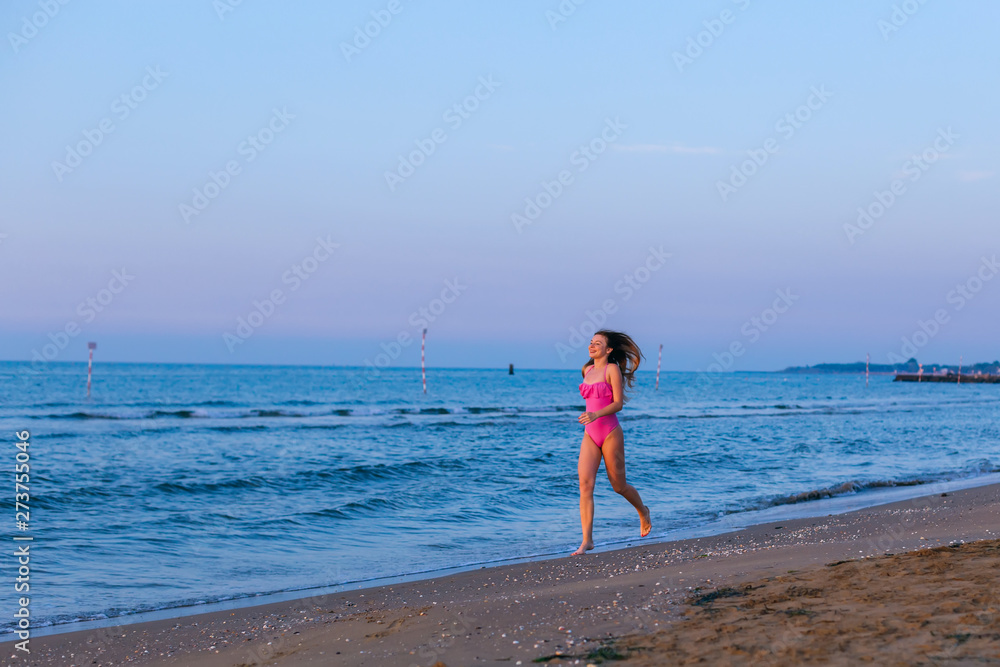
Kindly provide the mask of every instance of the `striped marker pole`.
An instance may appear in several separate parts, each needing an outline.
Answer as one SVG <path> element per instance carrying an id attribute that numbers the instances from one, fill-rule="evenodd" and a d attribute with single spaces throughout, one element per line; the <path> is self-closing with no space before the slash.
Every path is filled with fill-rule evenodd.
<path id="1" fill-rule="evenodd" d="M 422 375 L 423 393 L 426 394 L 427 392 L 426 376 L 425 361 L 425 345 L 427 329 L 425 327 L 422 332 L 421 353 L 421 365 Z"/>
<path id="2" fill-rule="evenodd" d="M 88 364 L 87 387 L 87 397 L 89 398 L 91 394 L 91 384 L 92 370 L 93 352 L 97 346 L 96 342 L 88 342 L 88 347 L 89 353 Z"/>
<path id="3" fill-rule="evenodd" d="M 663 345 L 661 343 L 659 346 L 657 368 L 655 390 L 658 390 L 660 373 L 662 354 Z"/>

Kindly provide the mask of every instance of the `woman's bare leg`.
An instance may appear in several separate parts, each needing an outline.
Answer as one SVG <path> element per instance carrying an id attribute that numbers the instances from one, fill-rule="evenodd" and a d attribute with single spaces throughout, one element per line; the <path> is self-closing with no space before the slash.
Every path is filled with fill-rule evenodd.
<path id="1" fill-rule="evenodd" d="M 580 513 L 583 538 L 581 545 L 572 555 L 582 554 L 594 547 L 592 534 L 593 530 L 594 503 L 593 494 L 596 481 L 596 473 L 599 468 L 602 457 L 601 449 L 597 447 L 589 435 L 585 434 L 581 446 L 578 464 L 578 470 L 580 494 Z"/>
<path id="2" fill-rule="evenodd" d="M 623 432 L 619 426 L 606 437 L 601 447 L 608 477 L 614 490 L 621 495 L 635 507 L 640 517 L 640 536 L 645 537 L 651 530 L 651 521 L 649 508 L 644 505 L 637 490 L 626 482 Z"/>

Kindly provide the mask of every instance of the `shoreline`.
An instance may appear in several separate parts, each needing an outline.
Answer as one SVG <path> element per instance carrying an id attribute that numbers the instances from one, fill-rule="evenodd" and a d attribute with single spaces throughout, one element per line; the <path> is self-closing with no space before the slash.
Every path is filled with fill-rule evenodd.
<path id="1" fill-rule="evenodd" d="M 657 534 L 649 538 L 627 538 L 598 543 L 588 554 L 601 553 L 641 545 L 657 545 L 697 538 L 711 537 L 771 522 L 840 514 L 924 496 L 1000 483 L 1000 473 L 986 473 L 976 476 L 914 484 L 865 488 L 857 492 L 847 491 L 828 496 L 772 505 L 763 508 L 734 512 L 714 521 Z M 570 546 L 567 550 L 544 552 L 399 574 L 394 574 L 347 582 L 331 586 L 311 587 L 248 595 L 202 603 L 170 606 L 101 619 L 89 619 L 39 626 L 32 630 L 32 636 L 38 638 L 76 632 L 80 632 L 229 611 L 340 593 L 442 578 L 461 573 L 510 565 L 545 561 L 564 557 L 574 548 Z"/>
<path id="2" fill-rule="evenodd" d="M 843 559 L 856 559 L 966 541 L 995 539 L 1000 507 L 1000 483 L 943 491 L 935 484 L 924 486 L 912 498 L 824 516 L 776 519 L 716 535 L 635 544 L 625 548 L 592 551 L 581 557 L 560 556 L 471 569 L 436 577 L 219 610 L 198 609 L 197 614 L 124 624 L 118 618 L 101 628 L 75 630 L 32 637 L 30 662 L 15 654 L 12 640 L 5 643 L 11 665 L 149 664 L 178 665 L 323 664 L 332 652 L 342 664 L 435 664 L 424 656 L 438 656 L 447 664 L 512 664 L 561 651 L 574 651 L 608 638 L 645 632 L 672 624 L 677 615 L 653 609 L 646 588 L 675 606 L 696 586 L 715 586 L 789 566 L 802 567 Z M 449 639 L 442 644 L 441 626 L 445 625 Z"/>

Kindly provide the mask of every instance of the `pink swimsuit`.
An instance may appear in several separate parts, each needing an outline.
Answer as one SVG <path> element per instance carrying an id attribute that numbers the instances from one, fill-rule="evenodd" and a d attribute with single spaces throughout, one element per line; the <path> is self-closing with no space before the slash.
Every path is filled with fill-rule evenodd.
<path id="1" fill-rule="evenodd" d="M 580 393 L 586 400 L 586 412 L 596 412 L 613 403 L 613 392 L 611 384 L 606 381 L 607 367 L 605 365 L 604 381 L 591 384 L 584 382 L 580 384 Z M 608 435 L 618 427 L 619 423 L 615 414 L 600 417 L 585 426 L 585 433 L 589 435 L 597 446 L 601 447 Z"/>

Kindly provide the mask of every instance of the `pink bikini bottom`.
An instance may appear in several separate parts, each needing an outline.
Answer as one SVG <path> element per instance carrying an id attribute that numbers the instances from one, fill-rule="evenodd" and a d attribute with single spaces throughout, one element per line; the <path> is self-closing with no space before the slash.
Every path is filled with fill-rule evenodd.
<path id="1" fill-rule="evenodd" d="M 596 445 L 600 448 L 609 434 L 619 426 L 619 422 L 616 415 L 608 415 L 599 418 L 590 423 L 585 425 L 585 433 L 589 435 Z"/>

